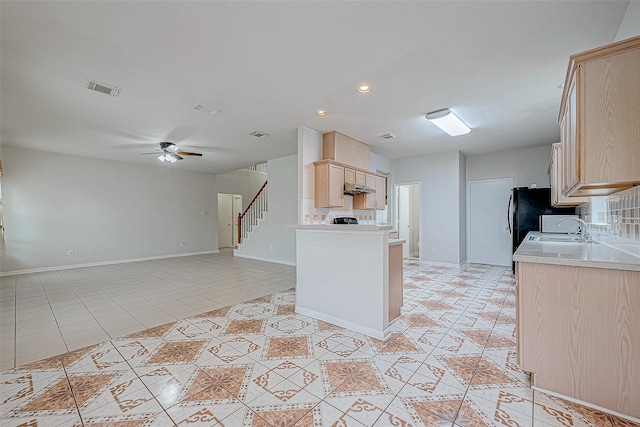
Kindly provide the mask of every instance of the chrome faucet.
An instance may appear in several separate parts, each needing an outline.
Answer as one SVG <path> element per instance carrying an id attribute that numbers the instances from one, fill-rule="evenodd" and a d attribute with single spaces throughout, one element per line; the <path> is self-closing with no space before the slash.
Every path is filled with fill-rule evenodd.
<path id="1" fill-rule="evenodd" d="M 559 226 L 562 222 L 568 219 L 571 219 L 579 222 L 580 225 L 578 233 L 580 234 L 580 240 L 583 242 L 592 242 L 591 236 L 589 235 L 588 230 L 588 225 L 585 221 L 580 218 L 576 217 L 566 217 L 558 221 L 557 225 Z"/>

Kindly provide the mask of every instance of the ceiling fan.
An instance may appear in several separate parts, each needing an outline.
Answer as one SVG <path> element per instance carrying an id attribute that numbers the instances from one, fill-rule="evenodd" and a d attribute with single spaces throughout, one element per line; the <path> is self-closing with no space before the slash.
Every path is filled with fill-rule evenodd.
<path id="1" fill-rule="evenodd" d="M 172 163 L 178 160 L 183 160 L 183 156 L 191 156 L 202 157 L 204 154 L 193 152 L 181 151 L 178 145 L 170 142 L 160 142 L 159 144 L 161 151 L 161 155 L 157 158 L 163 162 L 168 162 Z M 156 154 L 154 153 L 145 153 L 148 154 Z"/>

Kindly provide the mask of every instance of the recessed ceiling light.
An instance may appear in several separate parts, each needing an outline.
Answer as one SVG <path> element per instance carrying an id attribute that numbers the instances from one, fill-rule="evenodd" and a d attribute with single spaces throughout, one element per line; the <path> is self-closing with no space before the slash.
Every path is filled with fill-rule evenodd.
<path id="1" fill-rule="evenodd" d="M 323 110 L 319 110 L 314 113 L 318 116 L 325 116 L 327 115 L 327 111 Z"/>
<path id="2" fill-rule="evenodd" d="M 451 111 L 448 108 L 436 111 L 424 115 L 428 120 L 451 136 L 460 136 L 469 133 L 471 130 L 466 124 Z"/>
<path id="3" fill-rule="evenodd" d="M 368 93 L 371 91 L 371 87 L 369 85 L 363 84 L 364 85 L 360 85 L 357 90 L 361 93 Z"/>

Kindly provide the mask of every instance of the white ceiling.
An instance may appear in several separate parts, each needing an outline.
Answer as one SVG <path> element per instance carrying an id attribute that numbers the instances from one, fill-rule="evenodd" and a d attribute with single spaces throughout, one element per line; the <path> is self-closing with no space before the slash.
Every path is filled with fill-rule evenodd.
<path id="1" fill-rule="evenodd" d="M 251 2 L 93 2 L 1 2 L 1 144 L 75 155 L 162 166 L 155 156 L 142 155 L 166 140 L 205 154 L 202 158 L 188 158 L 171 166 L 217 173 L 296 153 L 298 125 L 324 131 L 337 130 L 370 144 L 373 152 L 394 159 L 458 149 L 469 155 L 506 149 L 546 145 L 560 139 L 556 119 L 569 55 L 613 41 L 630 1 L 563 1 L 349 2 L 345 1 Z M 450 107 L 473 129 L 469 135 L 452 138 L 424 120 L 424 113 Z M 115 98 L 85 89 L 88 78 L 122 88 L 121 96 Z M 201 101 L 224 109 L 213 117 L 192 108 Z M 364 81 L 374 88 L 370 94 L 359 94 L 355 88 Z M 271 135 L 261 140 L 247 134 L 257 129 Z M 391 131 L 398 139 L 385 142 L 377 136 Z M 329 111 L 325 118 L 314 115 L 319 108 Z"/>

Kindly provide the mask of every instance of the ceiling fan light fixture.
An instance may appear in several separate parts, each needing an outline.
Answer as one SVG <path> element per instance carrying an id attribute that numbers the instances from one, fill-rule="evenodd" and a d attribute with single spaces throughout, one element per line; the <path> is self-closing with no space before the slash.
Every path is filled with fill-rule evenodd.
<path id="1" fill-rule="evenodd" d="M 163 162 L 168 162 L 172 163 L 176 161 L 178 161 L 177 160 L 173 154 L 169 153 L 164 153 L 158 157 L 159 160 Z"/>
<path id="2" fill-rule="evenodd" d="M 458 117 L 454 113 L 448 109 L 444 109 L 432 112 L 425 115 L 425 118 L 451 136 L 458 136 L 470 133 L 471 129 Z"/>

